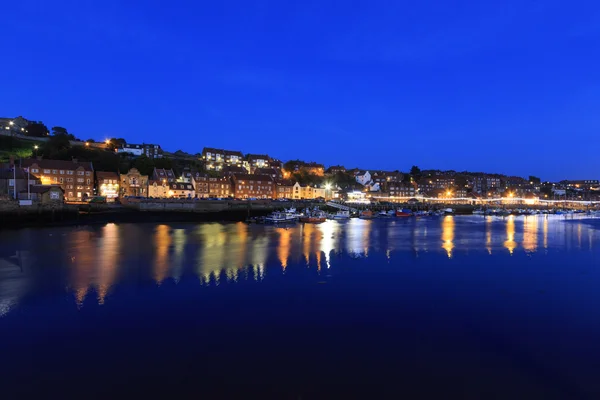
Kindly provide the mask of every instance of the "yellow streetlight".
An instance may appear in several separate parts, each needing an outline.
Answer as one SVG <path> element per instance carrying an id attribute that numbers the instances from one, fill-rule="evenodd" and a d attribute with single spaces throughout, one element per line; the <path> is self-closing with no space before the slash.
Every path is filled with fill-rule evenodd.
<path id="1" fill-rule="evenodd" d="M 11 125 L 14 125 L 14 123 L 15 122 L 11 121 L 10 120 L 9 125 L 13 126 Z"/>

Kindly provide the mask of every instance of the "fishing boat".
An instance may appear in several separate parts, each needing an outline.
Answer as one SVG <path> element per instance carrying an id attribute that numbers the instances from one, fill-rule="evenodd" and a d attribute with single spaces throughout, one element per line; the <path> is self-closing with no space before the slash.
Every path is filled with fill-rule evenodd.
<path id="1" fill-rule="evenodd" d="M 474 210 L 473 210 L 472 214 L 475 215 L 483 215 L 486 213 L 481 209 L 476 209 Z"/>
<path id="2" fill-rule="evenodd" d="M 447 208 L 443 210 L 444 214 L 448 215 L 450 214 L 454 214 L 454 210 L 451 208 Z"/>
<path id="3" fill-rule="evenodd" d="M 264 218 L 264 222 L 270 224 L 274 224 L 295 223 L 299 218 L 294 214 L 287 212 L 274 212 Z"/>
<path id="4" fill-rule="evenodd" d="M 330 214 L 329 217 L 330 219 L 337 220 L 346 220 L 350 218 L 350 211 L 346 210 L 339 210 L 334 214 Z"/>
<path id="5" fill-rule="evenodd" d="M 402 210 L 397 210 L 395 214 L 397 218 L 398 217 L 409 217 L 413 215 L 412 210 L 408 209 L 400 209 Z"/>
<path id="6" fill-rule="evenodd" d="M 429 212 L 421 210 L 417 211 L 414 214 L 415 217 L 422 217 L 431 215 L 429 213 Z"/>
<path id="7" fill-rule="evenodd" d="M 362 219 L 371 219 L 375 218 L 375 216 L 373 212 L 369 210 L 364 210 L 359 213 L 359 218 Z"/>
<path id="8" fill-rule="evenodd" d="M 307 209 L 304 214 L 304 215 L 299 218 L 299 221 L 305 223 L 320 223 L 325 222 L 326 218 L 326 213 L 318 209 L 310 210 Z"/>
<path id="9" fill-rule="evenodd" d="M 383 218 L 388 218 L 393 216 L 393 214 L 391 214 L 387 211 L 383 210 L 377 214 L 378 217 Z"/>

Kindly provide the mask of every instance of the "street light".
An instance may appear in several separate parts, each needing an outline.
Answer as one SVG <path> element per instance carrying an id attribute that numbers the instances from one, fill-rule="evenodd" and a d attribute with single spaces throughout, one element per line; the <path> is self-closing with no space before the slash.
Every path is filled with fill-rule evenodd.
<path id="1" fill-rule="evenodd" d="M 34 145 L 35 156 L 37 157 L 37 155 L 38 145 Z"/>
<path id="2" fill-rule="evenodd" d="M 9 125 L 13 126 L 11 125 L 14 125 L 14 123 L 15 122 L 11 121 L 10 120 Z"/>

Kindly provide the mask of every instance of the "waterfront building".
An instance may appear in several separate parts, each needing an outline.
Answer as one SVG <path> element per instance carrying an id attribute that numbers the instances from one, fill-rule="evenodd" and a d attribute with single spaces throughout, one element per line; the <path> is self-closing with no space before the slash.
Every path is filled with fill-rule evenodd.
<path id="1" fill-rule="evenodd" d="M 23 190 L 19 192 L 19 199 L 23 200 L 28 199 L 38 202 L 42 204 L 50 204 L 55 203 L 59 204 L 64 202 L 64 192 L 62 188 L 58 185 L 33 185 L 29 187 L 29 189 Z"/>
<path id="2" fill-rule="evenodd" d="M 303 199 L 308 200 L 320 198 L 325 198 L 326 194 L 325 193 L 325 189 L 316 186 L 304 185 L 300 185 L 297 181 L 293 187 L 293 199 Z"/>
<path id="3" fill-rule="evenodd" d="M 415 189 L 413 185 L 400 182 L 393 182 L 387 185 L 387 189 L 390 197 L 415 197 Z"/>
<path id="4" fill-rule="evenodd" d="M 90 197 L 93 193 L 94 178 L 93 176 L 94 170 L 91 162 L 80 162 L 75 159 L 72 161 L 41 159 L 26 159 L 22 161 L 22 165 L 32 175 L 39 179 L 43 185 L 58 184 L 62 188 L 65 194 L 65 200 L 70 201 L 79 201 Z"/>
<path id="5" fill-rule="evenodd" d="M 235 198 L 273 198 L 275 193 L 275 186 L 273 180 L 270 176 L 266 175 L 236 174 L 231 177 L 233 184 L 233 193 Z"/>
<path id="6" fill-rule="evenodd" d="M 196 197 L 196 192 L 192 183 L 178 182 L 173 183 L 167 183 L 169 190 L 166 197 L 173 198 L 190 199 Z"/>
<path id="7" fill-rule="evenodd" d="M 27 185 L 37 185 L 42 184 L 40 180 L 30 174 L 28 183 L 28 175 L 25 169 L 18 167 L 13 164 L 0 164 L 0 198 L 7 199 L 15 199 L 15 189 L 17 194 L 24 190 L 27 191 Z"/>
<path id="8" fill-rule="evenodd" d="M 120 174 L 120 194 L 123 196 L 138 196 L 147 197 L 148 183 L 148 175 L 142 175 L 136 168 L 132 168 L 125 174 Z"/>
<path id="9" fill-rule="evenodd" d="M 107 201 L 114 201 L 119 195 L 119 175 L 115 172 L 95 171 L 96 178 L 96 182 L 95 186 L 96 188 L 96 193 L 100 196 L 106 197 Z"/>
<path id="10" fill-rule="evenodd" d="M 151 198 L 165 198 L 169 197 L 170 184 L 165 181 L 149 180 L 148 183 L 148 190 L 147 195 Z"/>
<path id="11" fill-rule="evenodd" d="M 276 181 L 275 186 L 276 187 L 275 192 L 275 198 L 280 199 L 293 199 L 293 196 L 295 184 L 294 181 L 281 179 Z"/>

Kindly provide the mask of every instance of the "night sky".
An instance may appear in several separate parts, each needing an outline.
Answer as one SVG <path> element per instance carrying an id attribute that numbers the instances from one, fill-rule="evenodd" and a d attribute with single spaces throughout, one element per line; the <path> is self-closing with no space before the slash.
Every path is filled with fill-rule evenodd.
<path id="1" fill-rule="evenodd" d="M 41 120 L 49 126 L 61 125 L 80 138 L 124 137 L 130 142 L 158 143 L 168 151 L 200 152 L 205 145 L 271 155 L 285 160 L 295 158 L 369 169 L 408 170 L 414 163 L 419 167 L 538 175 L 543 179 L 600 178 L 600 2 L 591 1 L 364 1 L 184 1 L 112 1 L 4 1 L 0 34 L 3 54 L 0 116 Z"/>

